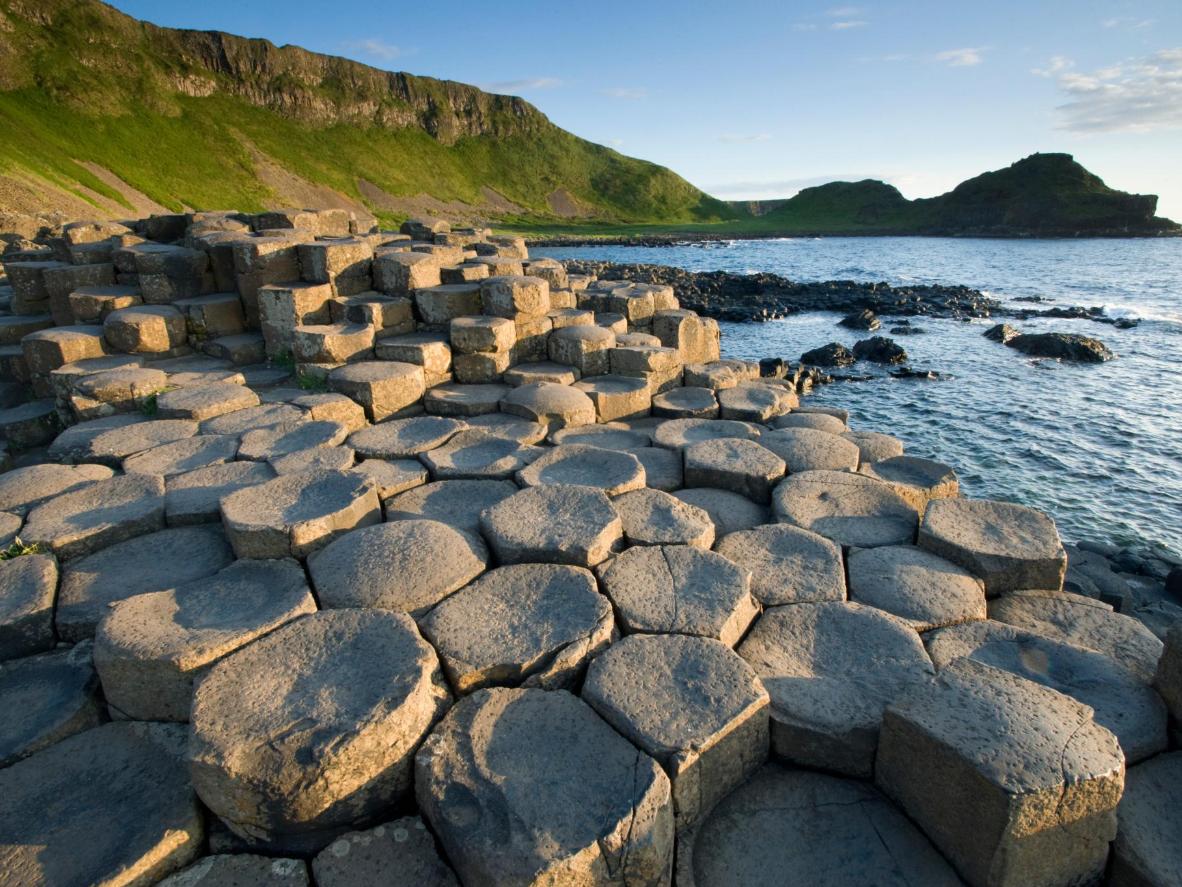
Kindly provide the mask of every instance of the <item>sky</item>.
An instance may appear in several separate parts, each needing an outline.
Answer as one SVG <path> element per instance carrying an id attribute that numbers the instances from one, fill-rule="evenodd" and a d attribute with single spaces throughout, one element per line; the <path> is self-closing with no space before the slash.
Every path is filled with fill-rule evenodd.
<path id="1" fill-rule="evenodd" d="M 706 191 L 725 200 L 788 197 L 803 187 L 835 180 L 884 179 L 912 198 L 938 194 L 985 170 L 1001 168 L 1035 151 L 1069 153 L 1116 189 L 1160 195 L 1159 213 L 1182 221 L 1182 3 L 1177 0 L 1023 0 L 852 3 L 733 0 L 550 2 L 389 2 L 278 0 L 204 0 L 200 3 L 114 0 L 123 12 L 166 26 L 220 30 L 349 57 L 377 67 L 454 80 L 526 98 L 562 127 L 585 138 L 670 167 Z"/>

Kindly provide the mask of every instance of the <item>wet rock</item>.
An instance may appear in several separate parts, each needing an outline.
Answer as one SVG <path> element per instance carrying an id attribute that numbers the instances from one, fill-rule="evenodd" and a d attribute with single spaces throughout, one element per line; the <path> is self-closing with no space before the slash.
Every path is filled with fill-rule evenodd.
<path id="1" fill-rule="evenodd" d="M 1100 879 L 1116 827 L 1115 810 L 1124 786 L 1124 759 L 1114 735 L 1093 722 L 1091 709 L 1073 699 L 1003 671 L 962 658 L 942 671 L 934 687 L 906 696 L 887 709 L 876 765 L 876 783 L 903 808 L 971 884 L 1009 885 L 1089 883 Z"/>
<path id="2" fill-rule="evenodd" d="M 937 499 L 929 503 L 919 530 L 918 545 L 971 571 L 984 581 L 987 595 L 994 596 L 1007 591 L 1023 589 L 1061 590 L 1066 564 L 1066 555 L 1053 521 L 1041 512 L 1020 505 L 984 500 L 956 499 Z"/>
<path id="3" fill-rule="evenodd" d="M 316 856 L 311 864 L 317 887 L 348 887 L 368 883 L 381 883 L 396 887 L 460 887 L 453 872 L 439 856 L 434 839 L 419 816 L 409 816 L 363 831 L 351 832 L 338 838 Z"/>
<path id="4" fill-rule="evenodd" d="M 728 490 L 762 503 L 770 502 L 773 485 L 784 475 L 786 468 L 784 461 L 773 452 L 752 441 L 738 438 L 703 439 L 684 448 L 684 482 L 693 487 L 713 487 Z"/>
<path id="5" fill-rule="evenodd" d="M 518 483 L 524 487 L 551 485 L 569 485 L 589 487 L 602 490 L 611 497 L 645 487 L 645 476 L 643 467 L 635 457 L 629 453 L 576 444 L 565 444 L 549 450 L 516 473 Z"/>
<path id="6" fill-rule="evenodd" d="M 881 322 L 874 312 L 868 309 L 861 309 L 861 310 L 849 313 L 839 321 L 839 325 L 851 329 L 873 331 L 880 328 Z"/>
<path id="7" fill-rule="evenodd" d="M 915 631 L 904 621 L 879 610 L 854 603 L 824 602 L 775 607 L 767 610 L 737 650 L 761 678 L 771 697 L 771 736 L 773 753 L 800 765 L 865 777 L 871 776 L 885 707 L 908 688 L 928 683 L 934 669 Z"/>
<path id="8" fill-rule="evenodd" d="M 115 723 L 82 732 L 0 772 L 0 791 L 6 802 L 0 806 L 0 867 L 9 883 L 25 885 L 88 884 L 150 884 L 194 859 L 201 851 L 204 832 L 201 815 L 182 761 L 186 736 L 183 729 L 172 725 Z"/>
<path id="9" fill-rule="evenodd" d="M 782 883 L 788 872 L 797 883 L 817 885 L 875 884 L 893 887 L 953 887 L 962 883 L 950 866 L 902 813 L 867 783 L 769 763 L 727 797 L 695 828 L 679 836 L 676 874 L 678 887 L 729 887 L 734 884 L 763 885 Z"/>
<path id="10" fill-rule="evenodd" d="M 280 476 L 271 481 L 236 491 L 221 500 L 222 520 L 236 556 L 249 558 L 304 557 L 344 532 L 379 522 L 381 518 L 381 507 L 374 482 L 364 476 L 342 471 L 312 471 L 303 473 Z"/>
<path id="11" fill-rule="evenodd" d="M 851 552 L 848 561 L 850 599 L 880 609 L 906 620 L 919 632 L 987 617 L 983 583 L 966 570 L 914 546 L 906 545 L 855 550 Z"/>
<path id="12" fill-rule="evenodd" d="M 1166 748 L 1166 709 L 1158 695 L 1129 672 L 1104 655 L 987 619 L 926 633 L 924 640 L 930 655 L 939 670 L 958 658 L 965 657 L 1014 674 L 1072 697 L 1094 709 L 1094 722 L 1112 731 L 1130 764 Z"/>
<path id="13" fill-rule="evenodd" d="M 166 590 L 132 596 L 117 604 L 100 623 L 96 634 L 94 660 L 107 702 L 122 716 L 135 720 L 184 722 L 189 719 L 194 684 L 220 659 L 292 620 L 317 610 L 302 569 L 292 560 L 237 561 L 211 576 Z"/>
<path id="14" fill-rule="evenodd" d="M 748 664 L 723 643 L 712 639 L 679 635 L 635 635 L 620 641 L 594 660 L 588 671 L 581 696 L 611 725 L 664 768 L 671 782 L 676 827 L 679 831 L 692 825 L 764 762 L 768 752 L 768 695 Z"/>
<path id="15" fill-rule="evenodd" d="M 0 721 L 0 767 L 5 767 L 75 734 L 98 726 L 104 718 L 98 691 L 98 679 L 91 661 L 93 644 L 87 641 L 70 648 L 28 657 L 0 664 L 0 707 L 11 715 Z"/>
<path id="16" fill-rule="evenodd" d="M 674 827 L 669 781 L 657 763 L 631 745 L 580 700 L 566 693 L 535 690 L 492 689 L 480 691 L 457 704 L 417 754 L 415 785 L 419 807 L 436 832 L 462 883 L 479 884 L 560 883 L 659 885 L 670 881 Z"/>
<path id="17" fill-rule="evenodd" d="M 74 558 L 108 547 L 124 540 L 164 528 L 164 480 L 158 476 L 128 475 L 102 480 L 56 497 L 31 510 L 22 531 L 22 540 L 28 544 L 42 544 L 61 559 Z"/>
<path id="18" fill-rule="evenodd" d="M 17 658 L 48 650 L 54 645 L 53 618 L 58 579 L 58 568 L 54 558 L 46 554 L 30 554 L 0 562 L 0 661 Z"/>
<path id="19" fill-rule="evenodd" d="M 328 608 L 360 607 L 388 609 L 418 617 L 442 600 L 480 575 L 487 567 L 489 555 L 483 542 L 446 524 L 430 520 L 399 520 L 350 531 L 308 557 L 308 569 L 321 606 Z"/>
<path id="20" fill-rule="evenodd" d="M 856 359 L 849 349 L 838 343 L 830 343 L 819 348 L 801 354 L 800 362 L 805 365 L 821 367 L 842 367 L 852 365 Z"/>
<path id="21" fill-rule="evenodd" d="M 1003 344 L 1007 344 L 1012 340 L 1020 335 L 1019 331 L 1010 325 L 1002 322 L 991 327 L 982 334 L 986 338 Z"/>
<path id="22" fill-rule="evenodd" d="M 419 634 L 409 616 L 373 610 L 335 610 L 309 615 L 272 633 L 219 662 L 196 689 L 192 711 L 193 732 L 188 755 L 193 783 L 202 801 L 240 837 L 278 849 L 318 848 L 350 823 L 375 814 L 404 799 L 410 790 L 412 757 L 417 746 L 446 709 L 450 698 L 441 678 L 436 654 Z"/>
<path id="23" fill-rule="evenodd" d="M 752 574 L 751 587 L 756 598 L 765 606 L 777 606 L 782 604 L 831 600 L 841 601 L 846 599 L 846 586 L 840 548 L 829 540 L 814 533 L 793 526 L 774 524 L 735 532 L 722 537 L 716 547 L 717 552 Z"/>
<path id="24" fill-rule="evenodd" d="M 832 471 L 808 471 L 790 476 L 776 487 L 773 498 L 774 511 L 778 520 L 806 529 L 830 539 L 840 545 L 863 548 L 887 545 L 909 544 L 913 542 L 918 518 L 915 510 L 884 483 L 858 474 Z"/>
<path id="25" fill-rule="evenodd" d="M 511 564 L 534 562 L 567 564 L 586 567 L 594 566 L 607 558 L 622 537 L 622 523 L 604 492 L 587 487 L 562 485 L 545 485 L 522 490 L 485 510 L 480 517 L 481 529 L 500 563 Z"/>
<path id="26" fill-rule="evenodd" d="M 1030 356 L 1084 362 L 1104 362 L 1117 357 L 1110 349 L 1097 339 L 1077 334 L 1053 333 L 1021 334 L 1004 341 L 1006 345 Z"/>
<path id="27" fill-rule="evenodd" d="M 854 345 L 853 354 L 855 360 L 865 360 L 877 363 L 893 364 L 906 362 L 908 358 L 905 350 L 890 338 L 878 336 L 860 340 Z"/>
<path id="28" fill-rule="evenodd" d="M 420 621 L 422 631 L 438 652 L 454 692 L 463 695 L 488 686 L 531 686 L 549 690 L 571 688 L 579 679 L 587 661 L 609 645 L 615 632 L 612 610 L 608 600 L 598 593 L 593 575 L 585 569 L 549 564 L 519 564 L 494 569 L 440 603 Z"/>
<path id="29" fill-rule="evenodd" d="M 759 605 L 751 593 L 751 579 L 746 571 L 721 555 L 684 545 L 660 545 L 631 547 L 601 569 L 602 588 L 615 606 L 621 629 L 628 634 L 685 634 L 717 639 L 728 646 L 735 645 L 759 613 Z"/>

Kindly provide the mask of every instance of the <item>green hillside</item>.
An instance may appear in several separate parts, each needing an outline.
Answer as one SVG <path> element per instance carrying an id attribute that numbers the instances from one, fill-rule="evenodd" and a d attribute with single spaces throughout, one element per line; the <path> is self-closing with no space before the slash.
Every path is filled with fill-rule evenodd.
<path id="1" fill-rule="evenodd" d="M 0 0 L 0 172 L 22 187 L 41 187 L 50 206 L 59 190 L 97 206 L 133 208 L 127 192 L 103 170 L 163 207 L 259 209 L 284 202 L 301 191 L 331 189 L 326 202 L 364 206 L 381 216 L 398 217 L 403 201 L 421 196 L 468 206 L 473 214 L 535 222 L 563 217 L 612 222 L 696 222 L 731 217 L 735 213 L 664 167 L 627 157 L 564 132 L 522 99 L 490 95 L 463 84 L 381 71 L 352 61 L 218 33 L 163 29 L 131 18 L 96 0 Z"/>

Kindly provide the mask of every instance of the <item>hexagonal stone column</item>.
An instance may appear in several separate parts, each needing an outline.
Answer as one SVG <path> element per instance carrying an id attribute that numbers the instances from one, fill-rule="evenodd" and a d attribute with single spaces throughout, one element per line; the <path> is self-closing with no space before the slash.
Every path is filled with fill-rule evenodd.
<path id="1" fill-rule="evenodd" d="M 851 551 L 848 561 L 850 599 L 887 611 L 906 620 L 919 632 L 986 618 L 986 606 L 983 583 L 966 570 L 914 546 L 885 546 L 877 548 Z"/>
<path id="2" fill-rule="evenodd" d="M 603 422 L 641 418 L 648 415 L 651 407 L 652 391 L 647 380 L 617 375 L 602 375 L 583 379 L 574 384 L 574 389 L 586 395 L 593 403 L 598 421 Z"/>
<path id="3" fill-rule="evenodd" d="M 488 689 L 462 700 L 433 732 L 416 757 L 415 786 L 419 808 L 431 824 L 462 882 L 474 884 L 572 883 L 657 885 L 670 882 L 674 828 L 669 782 L 659 765 L 610 728 L 589 706 L 567 693 L 524 689 Z"/>
<path id="4" fill-rule="evenodd" d="M 638 489 L 617 497 L 613 503 L 623 522 L 625 538 L 630 545 L 689 545 L 708 550 L 715 540 L 715 526 L 706 512 L 667 493 L 654 489 Z"/>
<path id="5" fill-rule="evenodd" d="M 678 887 L 728 887 L 735 884 L 776 884 L 785 872 L 802 884 L 854 885 L 859 884 L 948 887 L 962 884 L 957 875 L 917 828 L 878 792 L 866 783 L 769 763 L 715 807 L 699 826 L 679 835 L 676 874 Z"/>
<path id="6" fill-rule="evenodd" d="M 317 855 L 312 862 L 317 887 L 348 887 L 395 877 L 408 887 L 419 885 L 423 887 L 460 887 L 449 866 L 439 857 L 434 838 L 418 816 L 407 816 L 363 831 L 351 832 L 339 837 Z"/>
<path id="7" fill-rule="evenodd" d="M 715 638 L 731 647 L 743 636 L 759 612 L 759 604 L 751 594 L 749 574 L 721 555 L 688 546 L 639 546 L 628 549 L 601 568 L 601 579 L 605 593 L 615 606 L 620 626 L 625 633 L 673 633 Z"/>
<path id="8" fill-rule="evenodd" d="M 481 540 L 438 521 L 407 519 L 363 528 L 344 534 L 308 558 L 308 569 L 320 603 L 325 608 L 365 607 L 407 612 L 417 618 L 454 592 L 466 585 L 486 569 L 489 557 L 487 549 Z"/>
<path id="9" fill-rule="evenodd" d="M 187 734 L 177 725 L 113 723 L 80 733 L 0 772 L 0 792 L 6 801 L 0 807 L 0 870 L 12 884 L 151 884 L 201 854 L 204 835 L 203 820 L 182 762 Z"/>
<path id="10" fill-rule="evenodd" d="M 950 466 L 936 461 L 909 456 L 896 456 L 866 464 L 862 472 L 886 483 L 922 514 L 928 502 L 934 499 L 955 498 L 959 495 L 959 483 L 955 470 Z"/>
<path id="11" fill-rule="evenodd" d="M 0 664 L 0 707 L 14 715 L 0 721 L 0 767 L 5 767 L 77 733 L 96 727 L 104 720 L 98 681 L 92 661 L 93 643 L 85 641 L 77 645 Z"/>
<path id="12" fill-rule="evenodd" d="M 508 479 L 542 455 L 544 450 L 537 447 L 523 445 L 512 439 L 470 429 L 455 434 L 444 445 L 420 454 L 419 458 L 428 469 L 435 480 L 458 479 Z"/>
<path id="13" fill-rule="evenodd" d="M 123 469 L 126 474 L 154 475 L 166 478 L 216 464 L 222 464 L 235 459 L 239 443 L 235 437 L 222 435 L 198 435 L 141 452 L 124 460 Z"/>
<path id="14" fill-rule="evenodd" d="M 767 525 L 728 534 L 718 541 L 716 551 L 752 574 L 752 592 L 764 606 L 775 606 L 792 603 L 846 600 L 846 583 L 840 548 L 829 540 L 809 531 L 786 525 Z"/>
<path id="15" fill-rule="evenodd" d="M 535 562 L 568 564 L 589 567 L 606 559 L 622 537 L 622 523 L 604 492 L 585 487 L 561 485 L 546 485 L 522 490 L 484 511 L 480 518 L 481 529 L 500 563 L 511 564 Z"/>
<path id="16" fill-rule="evenodd" d="M 116 310 L 110 313 L 103 322 L 103 330 L 106 341 L 113 350 L 125 353 L 164 353 L 185 344 L 187 340 L 187 327 L 184 315 L 170 305 L 146 305 Z"/>
<path id="17" fill-rule="evenodd" d="M 489 686 L 532 686 L 544 689 L 570 688 L 577 682 L 588 660 L 608 646 L 615 633 L 611 605 L 597 590 L 594 576 L 586 569 L 549 564 L 522 564 L 496 568 L 441 602 L 419 622 L 423 633 L 438 651 L 452 688 L 461 695 Z"/>
<path id="18" fill-rule="evenodd" d="M 355 528 L 381 522 L 381 507 L 374 482 L 366 477 L 347 471 L 316 470 L 281 476 L 271 481 L 239 490 L 221 500 L 222 521 L 237 557 L 271 558 L 292 556 L 302 557 L 327 544 L 340 534 Z"/>
<path id="19" fill-rule="evenodd" d="M 1182 819 L 1178 815 L 1176 791 L 1182 777 L 1182 751 L 1160 756 L 1128 770 L 1124 792 L 1117 811 L 1119 829 L 1113 847 L 1113 856 L 1108 883 L 1117 887 L 1133 887 L 1182 883 Z"/>
<path id="20" fill-rule="evenodd" d="M 722 419 L 764 423 L 779 415 L 786 413 L 799 403 L 795 394 L 780 386 L 774 387 L 760 384 L 738 386 L 718 391 L 717 395 Z"/>
<path id="21" fill-rule="evenodd" d="M 677 830 L 685 829 L 742 782 L 766 760 L 768 751 L 768 695 L 750 667 L 725 644 L 712 639 L 682 635 L 635 635 L 620 641 L 594 660 L 589 669 L 581 696 L 614 728 L 661 764 L 670 778 Z"/>
<path id="22" fill-rule="evenodd" d="M 709 388 L 695 387 L 683 387 L 669 390 L 653 397 L 652 404 L 653 415 L 671 419 L 684 419 L 691 418 L 716 419 L 719 415 L 719 404 L 713 391 Z"/>
<path id="23" fill-rule="evenodd" d="M 737 439 L 754 440 L 760 436 L 759 430 L 750 423 L 725 420 L 689 418 L 685 419 L 671 419 L 661 422 L 652 433 L 655 445 L 671 449 L 680 449 L 701 441 L 733 438 Z"/>
<path id="24" fill-rule="evenodd" d="M 189 419 L 201 421 L 259 405 L 259 399 L 256 393 L 243 385 L 228 383 L 211 384 L 177 389 L 159 394 L 156 403 L 160 417 L 168 419 Z"/>
<path id="25" fill-rule="evenodd" d="M 522 385 L 507 391 L 500 402 L 501 411 L 553 428 L 592 424 L 596 423 L 596 411 L 594 403 L 585 393 L 570 386 L 544 382 Z"/>
<path id="26" fill-rule="evenodd" d="M 517 482 L 524 487 L 551 485 L 575 485 L 601 489 L 611 497 L 646 486 L 644 469 L 636 457 L 628 453 L 577 444 L 568 444 L 554 447 L 517 472 Z"/>
<path id="27" fill-rule="evenodd" d="M 241 438 L 238 450 L 238 459 L 250 461 L 267 461 L 305 450 L 318 447 L 336 447 L 345 442 L 348 435 L 348 428 L 341 423 L 331 420 L 308 421 L 298 420 L 246 432 Z"/>
<path id="28" fill-rule="evenodd" d="M 0 661 L 26 656 L 52 648 L 54 643 L 53 620 L 58 577 L 58 567 L 53 557 L 43 554 L 31 554 L 0 562 Z"/>
<path id="29" fill-rule="evenodd" d="M 904 445 L 902 441 L 890 435 L 878 432 L 866 431 L 847 431 L 841 436 L 859 446 L 860 456 L 860 462 L 865 465 L 904 454 Z"/>
<path id="30" fill-rule="evenodd" d="M 818 533 L 844 547 L 868 547 L 909 544 L 914 541 L 918 517 L 914 508 L 882 482 L 857 474 L 835 471 L 806 471 L 788 477 L 776 487 L 772 498 L 776 519 Z"/>
<path id="31" fill-rule="evenodd" d="M 785 462 L 776 455 L 753 441 L 734 438 L 703 440 L 686 446 L 684 452 L 685 484 L 696 487 L 714 487 L 738 493 L 758 502 L 766 503 L 770 501 L 772 488 L 785 472 Z"/>
<path id="32" fill-rule="evenodd" d="M 812 470 L 856 471 L 861 457 L 857 446 L 839 435 L 808 428 L 785 428 L 766 432 L 760 436 L 760 443 L 785 460 L 788 472 L 793 474 Z"/>
<path id="33" fill-rule="evenodd" d="M 610 370 L 609 352 L 615 345 L 615 335 L 612 331 L 599 326 L 571 326 L 556 330 L 550 335 L 548 345 L 550 361 L 575 367 L 583 377 L 608 374 Z"/>
<path id="34" fill-rule="evenodd" d="M 165 499 L 166 521 L 170 528 L 221 521 L 220 499 L 239 489 L 265 482 L 275 477 L 275 471 L 266 463 L 230 462 L 223 464 L 216 464 L 167 478 Z"/>
<path id="35" fill-rule="evenodd" d="M 426 412 L 433 415 L 460 417 L 475 416 L 497 412 L 503 400 L 512 389 L 505 385 L 495 384 L 473 385 L 441 384 L 429 388 L 424 395 L 423 404 Z"/>
<path id="36" fill-rule="evenodd" d="M 936 667 L 941 670 L 958 658 L 969 658 L 1012 673 L 1070 696 L 1094 710 L 1094 720 L 1116 736 L 1128 761 L 1133 763 L 1165 749 L 1167 742 L 1167 710 L 1157 693 L 1107 656 L 989 620 L 953 626 L 926 633 L 923 640 Z"/>
<path id="37" fill-rule="evenodd" d="M 331 370 L 328 379 L 329 387 L 352 398 L 363 406 L 370 421 L 380 422 L 414 404 L 422 398 L 425 390 L 425 379 L 422 367 L 394 361 L 363 361 Z"/>
<path id="38" fill-rule="evenodd" d="M 192 712 L 193 732 L 189 755 L 194 786 L 204 803 L 236 833 L 249 841 L 292 850 L 318 848 L 335 832 L 404 799 L 411 785 L 411 759 L 418 744 L 446 710 L 449 700 L 434 652 L 419 634 L 409 616 L 373 610 L 337 610 L 309 615 L 270 634 L 219 662 L 196 689 Z"/>
<path id="39" fill-rule="evenodd" d="M 391 420 L 353 432 L 348 439 L 348 443 L 361 458 L 395 459 L 412 457 L 443 445 L 454 435 L 468 426 L 463 421 L 445 417 L 419 416 L 405 419 Z"/>
<path id="40" fill-rule="evenodd" d="M 1020 589 L 1040 589 L 1061 590 L 1066 569 L 1066 555 L 1054 522 L 1043 513 L 1020 505 L 984 500 L 956 499 L 938 499 L 929 503 L 919 530 L 918 542 L 919 546 L 966 568 L 982 579 L 989 596 Z"/>
<path id="41" fill-rule="evenodd" d="M 528 317 L 544 316 L 550 309 L 549 284 L 544 279 L 537 277 L 512 275 L 489 277 L 480 283 L 480 292 L 484 313 L 493 316 L 512 319 L 523 316 Z"/>
<path id="42" fill-rule="evenodd" d="M 101 620 L 96 634 L 94 659 L 108 703 L 123 716 L 136 720 L 187 722 L 189 718 L 194 684 L 221 658 L 297 617 L 316 611 L 316 603 L 309 590 L 302 568 L 293 560 L 237 561 L 211 576 L 164 591 L 137 595 L 119 603 Z"/>
<path id="43" fill-rule="evenodd" d="M 64 431 L 49 449 L 50 455 L 72 462 L 93 462 L 119 469 L 124 458 L 151 448 L 195 435 L 198 431 L 198 423 L 190 420 L 165 420 L 145 421 L 137 416 L 113 416 L 78 425 Z"/>
<path id="44" fill-rule="evenodd" d="M 43 544 L 60 558 L 67 559 L 90 553 L 124 540 L 164 528 L 164 481 L 161 477 L 144 475 L 126 475 L 100 481 L 61 495 L 32 509 L 21 532 L 23 541 L 29 544 Z"/>
<path id="45" fill-rule="evenodd" d="M 386 502 L 386 517 L 388 521 L 411 519 L 427 519 L 443 523 L 470 534 L 480 536 L 480 516 L 483 511 L 518 492 L 518 487 L 512 481 L 498 480 L 448 480 L 424 484 L 395 495 Z"/>
<path id="46" fill-rule="evenodd" d="M 1116 808 L 1124 787 L 1124 758 L 1114 735 L 1093 722 L 1090 708 L 1048 688 L 966 658 L 945 667 L 934 686 L 900 699 L 886 711 L 876 768 L 876 782 L 924 831 L 971 885 L 1090 884 L 1100 879 L 1116 829 Z"/>
<path id="47" fill-rule="evenodd" d="M 909 687 L 927 684 L 935 670 L 916 632 L 902 620 L 878 610 L 853 603 L 825 602 L 775 607 L 765 612 L 738 650 L 764 682 L 771 697 L 771 732 L 773 753 L 797 764 L 863 777 L 871 776 L 884 708 Z"/>

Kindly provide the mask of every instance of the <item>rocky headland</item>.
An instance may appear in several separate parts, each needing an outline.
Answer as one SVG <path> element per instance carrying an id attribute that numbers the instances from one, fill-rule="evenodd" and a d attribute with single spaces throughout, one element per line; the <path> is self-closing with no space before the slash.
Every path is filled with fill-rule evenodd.
<path id="1" fill-rule="evenodd" d="M 1035 508 L 962 496 L 956 467 L 912 456 L 889 428 L 853 428 L 844 409 L 810 406 L 800 365 L 721 359 L 719 325 L 672 285 L 581 273 L 529 255 L 523 240 L 426 219 L 387 232 L 347 211 L 167 214 L 122 224 L 75 222 L 33 248 L 7 253 L 0 293 L 0 435 L 0 712 L 0 881 L 16 885 L 363 884 L 733 886 L 792 875 L 805 883 L 975 885 L 1175 884 L 1182 876 L 1181 750 L 1182 632 L 1178 565 L 1149 553 L 1063 542 L 1052 519 Z M 917 307 L 967 312 L 973 291 L 881 293 Z"/>

